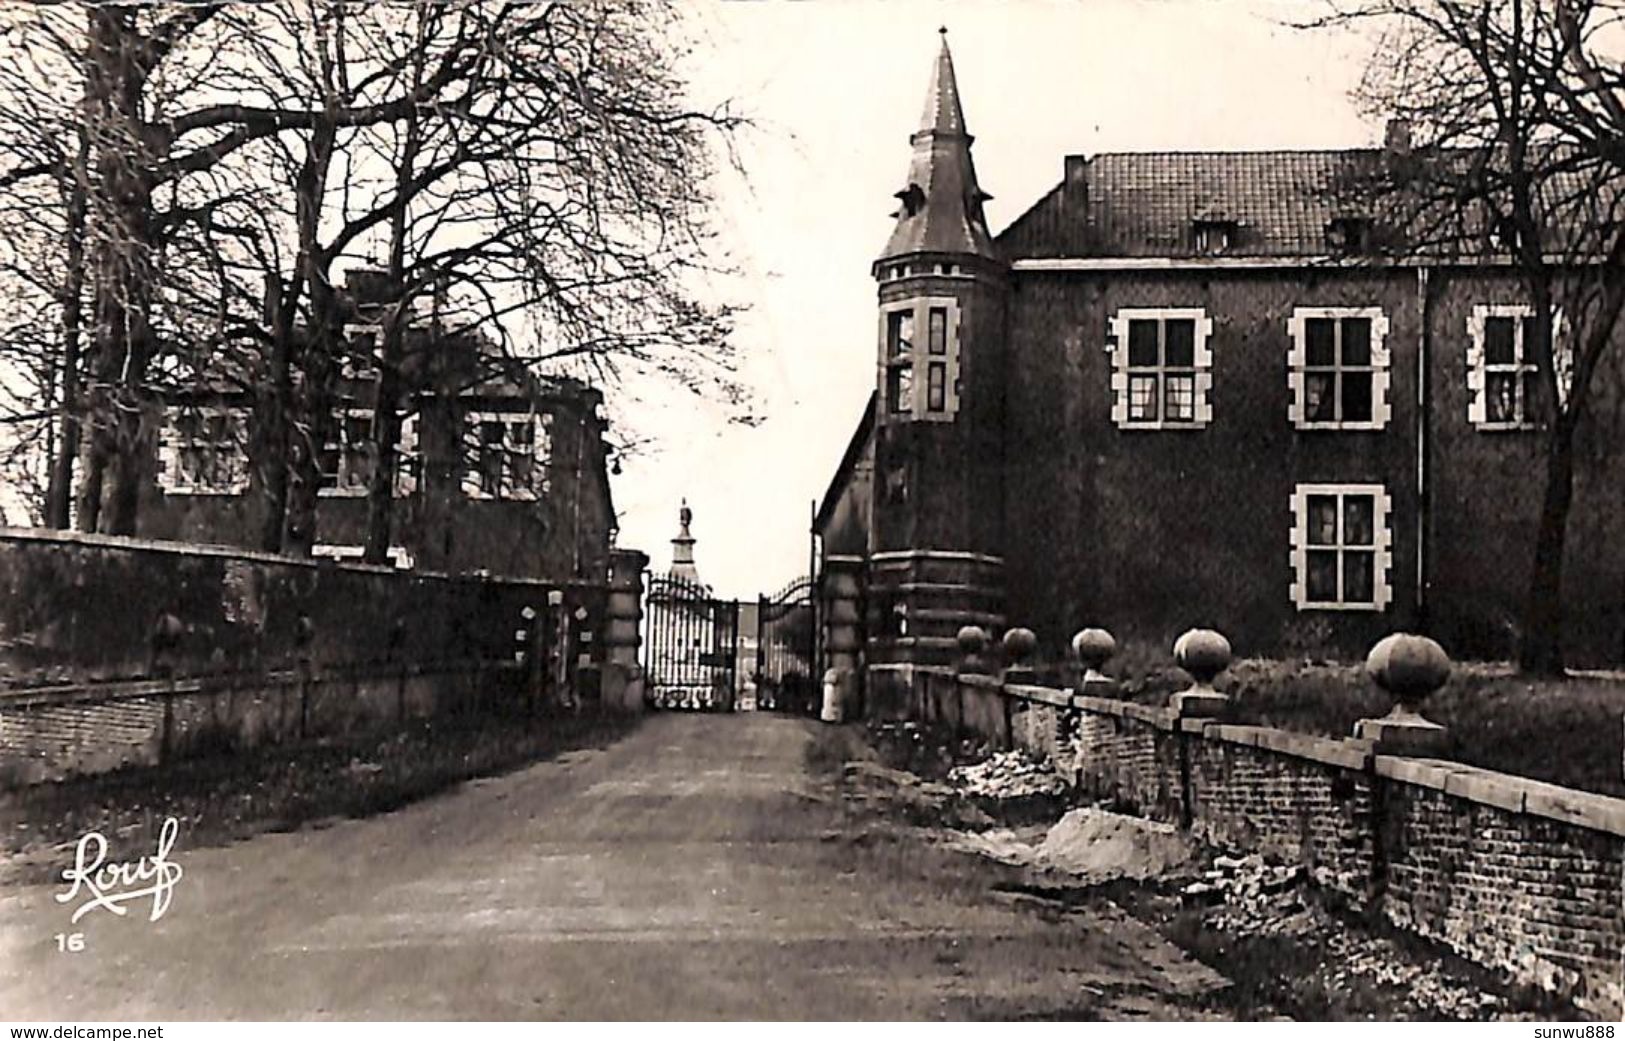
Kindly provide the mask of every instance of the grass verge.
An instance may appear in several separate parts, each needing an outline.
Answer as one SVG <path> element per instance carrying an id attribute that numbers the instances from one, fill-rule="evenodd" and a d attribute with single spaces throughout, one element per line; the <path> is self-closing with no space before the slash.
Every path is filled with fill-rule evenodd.
<path id="1" fill-rule="evenodd" d="M 34 786 L 0 795 L 1 882 L 53 882 L 80 836 L 95 830 L 108 839 L 110 861 L 150 855 L 165 818 L 176 817 L 193 846 L 219 845 L 263 832 L 293 830 L 309 822 L 336 817 L 360 817 L 386 811 L 450 788 L 467 779 L 504 772 L 574 748 L 601 747 L 630 730 L 638 717 L 602 715 L 535 717 L 470 713 L 419 721 L 405 730 L 348 737 L 299 746 L 267 746 L 239 753 L 184 760 L 165 767 L 136 767 Z"/>

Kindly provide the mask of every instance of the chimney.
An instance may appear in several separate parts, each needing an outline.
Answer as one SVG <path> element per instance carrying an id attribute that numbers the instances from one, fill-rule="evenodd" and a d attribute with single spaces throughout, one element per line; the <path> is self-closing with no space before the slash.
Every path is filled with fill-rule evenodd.
<path id="1" fill-rule="evenodd" d="M 357 307 L 377 306 L 392 302 L 396 295 L 391 286 L 389 273 L 381 268 L 369 266 L 351 267 L 345 274 L 345 291 Z"/>
<path id="2" fill-rule="evenodd" d="M 1412 150 L 1412 125 L 1409 119 L 1402 117 L 1395 117 L 1388 120 L 1385 130 L 1384 151 L 1396 157 L 1408 156 Z"/>

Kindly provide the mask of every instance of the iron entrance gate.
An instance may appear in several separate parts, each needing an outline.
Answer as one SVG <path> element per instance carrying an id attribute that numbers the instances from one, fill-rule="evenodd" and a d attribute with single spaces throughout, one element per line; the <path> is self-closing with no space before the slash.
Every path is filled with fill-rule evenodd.
<path id="1" fill-rule="evenodd" d="M 671 574 L 651 574 L 647 578 L 644 632 L 645 669 L 650 699 L 656 707 L 695 710 L 731 710 L 734 706 L 738 645 L 739 602 L 713 597 L 708 586 Z"/>
<path id="2" fill-rule="evenodd" d="M 817 710 L 819 691 L 815 583 L 811 576 L 802 576 L 771 597 L 761 596 L 757 605 L 756 658 L 756 699 L 758 709 L 809 714 Z"/>

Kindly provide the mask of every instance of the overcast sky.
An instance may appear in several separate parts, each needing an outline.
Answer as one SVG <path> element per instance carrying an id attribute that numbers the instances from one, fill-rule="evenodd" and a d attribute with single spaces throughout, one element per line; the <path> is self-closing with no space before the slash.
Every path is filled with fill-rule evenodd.
<path id="1" fill-rule="evenodd" d="M 1002 229 L 1060 179 L 1065 154 L 1147 150 L 1289 149 L 1368 146 L 1380 139 L 1380 128 L 1363 120 L 1349 97 L 1370 51 L 1368 42 L 1346 34 L 1306 33 L 1285 25 L 1322 9 L 1312 0 L 989 0 L 985 2 L 732 0 L 693 8 L 700 41 L 692 75 L 697 99 L 733 98 L 757 123 L 741 140 L 745 177 L 723 179 L 719 230 L 741 276 L 732 292 L 752 309 L 737 333 L 761 426 L 729 425 L 724 410 L 670 390 L 639 406 L 638 431 L 659 441 L 613 480 L 623 545 L 645 550 L 659 569 L 668 566 L 680 498 L 692 506 L 701 577 L 730 597 L 769 592 L 807 570 L 809 506 L 826 488 L 873 384 L 875 287 L 868 268 L 886 240 L 937 47 L 937 27 L 946 25 L 979 174 L 994 231 Z"/>

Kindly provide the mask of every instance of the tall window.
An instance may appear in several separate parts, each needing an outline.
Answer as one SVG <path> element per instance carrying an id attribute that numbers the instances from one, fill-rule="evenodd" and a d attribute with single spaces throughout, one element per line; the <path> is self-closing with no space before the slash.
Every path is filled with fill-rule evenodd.
<path id="1" fill-rule="evenodd" d="M 1112 319 L 1113 341 L 1107 347 L 1113 354 L 1113 420 L 1119 427 L 1156 429 L 1205 426 L 1211 418 L 1211 354 L 1207 342 L 1212 323 L 1200 309 L 1124 309 Z"/>
<path id="2" fill-rule="evenodd" d="M 361 497 L 366 495 L 373 471 L 372 444 L 372 409 L 348 407 L 335 415 L 331 434 L 318 456 L 321 482 L 318 494 L 330 497 Z M 416 417 L 400 411 L 395 448 L 395 472 L 392 484 L 395 497 L 408 496 L 416 491 L 421 468 L 417 444 Z"/>
<path id="3" fill-rule="evenodd" d="M 548 465 L 551 453 L 551 414 L 472 412 L 467 415 L 464 442 L 464 492 L 472 498 L 503 500 L 533 500 L 546 493 L 549 487 Z"/>
<path id="4" fill-rule="evenodd" d="M 318 457 L 320 473 L 320 494 L 332 496 L 365 496 L 372 471 L 372 463 L 369 448 L 371 436 L 371 409 L 352 408 L 340 411 L 334 418 L 331 436 L 326 440 Z"/>
<path id="5" fill-rule="evenodd" d="M 1533 310 L 1527 305 L 1476 305 L 1469 319 L 1470 340 L 1467 353 L 1468 407 L 1470 422 L 1481 429 L 1523 429 L 1534 425 L 1533 399 L 1539 370 L 1534 351 L 1535 335 Z M 1559 403 L 1565 402 L 1573 362 L 1561 335 L 1561 315 L 1553 315 L 1553 362 L 1557 368 Z"/>
<path id="6" fill-rule="evenodd" d="M 1292 392 L 1291 417 L 1295 427 L 1302 429 L 1382 429 L 1392 412 L 1388 401 L 1390 354 L 1385 345 L 1388 323 L 1380 308 L 1296 308 L 1287 325 L 1292 341 L 1288 361 L 1288 380 Z"/>
<path id="7" fill-rule="evenodd" d="M 166 494 L 231 495 L 245 492 L 248 482 L 245 433 L 247 414 L 245 409 L 211 406 L 176 406 L 167 409 L 158 447 L 158 478 L 160 486 Z"/>
<path id="8" fill-rule="evenodd" d="M 1391 566 L 1390 501 L 1382 484 L 1357 485 L 1298 485 L 1291 500 L 1294 523 L 1291 540 L 1294 575 L 1292 598 L 1299 609 L 1384 610 L 1392 597 L 1388 574 Z"/>
<path id="9" fill-rule="evenodd" d="M 948 421 L 953 419 L 959 404 L 958 302 L 952 298 L 930 297 L 885 305 L 882 313 L 884 410 L 889 419 Z M 923 341 L 916 336 L 920 329 L 924 330 Z"/>

